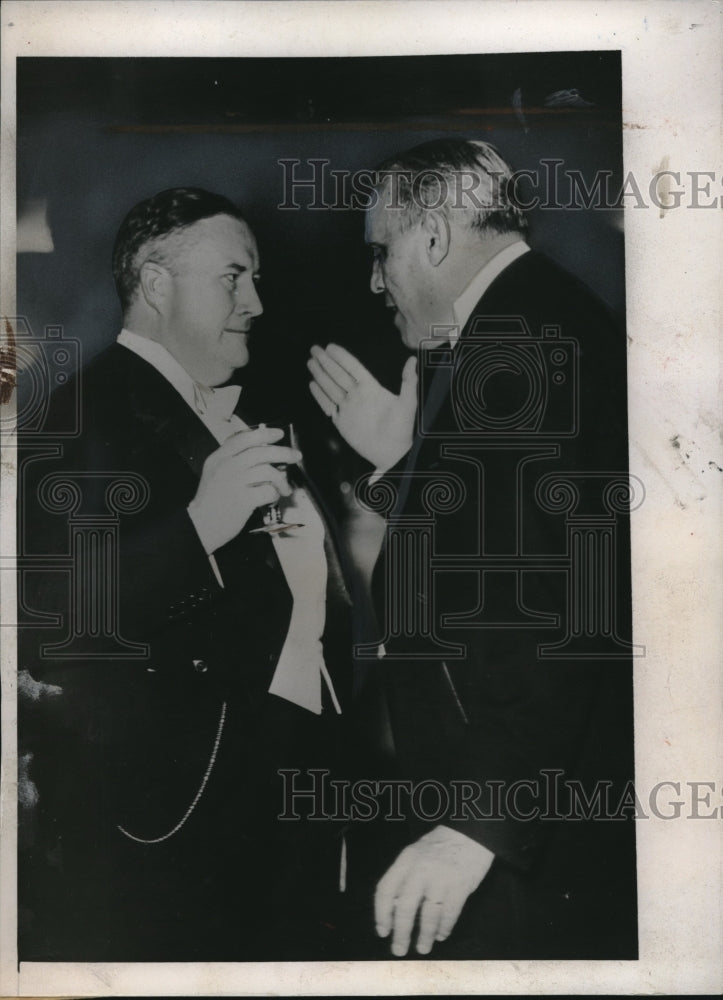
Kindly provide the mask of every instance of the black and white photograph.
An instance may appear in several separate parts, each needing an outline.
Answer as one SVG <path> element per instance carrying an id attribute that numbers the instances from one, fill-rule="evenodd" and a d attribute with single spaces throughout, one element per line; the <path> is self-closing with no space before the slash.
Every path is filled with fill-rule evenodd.
<path id="1" fill-rule="evenodd" d="M 698 535 L 711 523 L 723 460 L 707 447 L 716 438 L 714 312 L 700 312 L 699 347 L 680 330 L 640 357 L 679 292 L 659 274 L 654 295 L 640 256 L 645 234 L 697 225 L 701 244 L 719 228 L 719 166 L 657 148 L 643 161 L 629 146 L 648 126 L 630 117 L 630 55 L 610 35 L 534 43 L 500 45 L 484 33 L 484 4 L 448 5 L 476 28 L 475 44 L 388 45 L 383 11 L 409 27 L 435 4 L 166 4 L 128 6 L 130 44 L 15 45 L 13 75 L 13 192 L 4 181 L 2 211 L 17 214 L 12 240 L 3 242 L 3 472 L 12 467 L 13 493 L 2 498 L 2 595 L 4 751 L 10 733 L 17 778 L 12 796 L 4 769 L 3 916 L 10 912 L 16 971 L 3 967 L 3 992 L 93 992 L 82 969 L 108 969 L 102 989 L 129 994 L 143 969 L 158 970 L 158 993 L 174 992 L 188 969 L 227 969 L 226 991 L 320 992 L 318 969 L 338 970 L 321 992 L 360 993 L 386 967 L 397 992 L 605 992 L 643 992 L 644 967 L 662 947 L 650 924 L 684 889 L 702 851 L 719 860 L 720 781 L 713 754 L 719 636 L 712 632 L 697 662 L 669 662 L 713 618 L 718 579 L 697 604 L 691 583 L 721 547 L 714 528 L 702 563 Z M 713 917 L 684 948 L 700 950 L 693 992 L 716 992 Z M 359 44 L 298 45 L 286 17 L 295 13 L 299 32 L 357 25 Z M 4 4 L 5 35 L 35 6 L 77 17 L 87 4 Z M 676 16 L 691 38 L 685 5 L 637 3 L 640 23 Z M 563 4 L 489 4 L 491 23 L 514 17 Z M 160 44 L 162 18 L 185 27 L 184 44 Z M 275 24 L 280 36 L 268 47 L 253 33 Z M 699 912 L 716 912 L 714 879 Z M 219 989 L 196 972 L 192 993 Z M 210 24 L 232 34 L 209 44 Z M 52 970 L 79 970 L 78 986 Z M 674 614 L 682 632 L 666 639 Z"/>

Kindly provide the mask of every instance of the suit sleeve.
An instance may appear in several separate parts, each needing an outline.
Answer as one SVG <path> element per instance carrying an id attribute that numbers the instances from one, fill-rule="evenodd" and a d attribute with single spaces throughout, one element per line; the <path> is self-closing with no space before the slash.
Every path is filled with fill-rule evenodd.
<path id="1" fill-rule="evenodd" d="M 28 601 L 40 610 L 48 601 L 62 614 L 64 606 L 81 616 L 97 602 L 106 617 L 98 642 L 106 631 L 111 652 L 118 634 L 132 642 L 151 642 L 172 627 L 202 616 L 224 594 L 186 508 L 197 487 L 197 479 L 177 454 L 148 440 L 124 439 L 122 419 L 112 428 L 99 407 L 88 410 L 83 434 L 74 440 L 60 440 L 59 454 L 35 458 L 30 441 L 21 454 L 28 460 L 24 467 L 21 503 L 26 548 L 48 562 L 48 569 L 34 578 L 28 575 Z M 78 490 L 78 507 L 69 511 L 48 503 L 48 486 L 56 481 Z M 79 558 L 85 527 L 93 527 L 106 528 L 104 548 Z M 135 494 L 133 503 L 109 506 L 109 488 L 116 487 L 116 496 Z M 60 425 L 64 400 L 59 398 L 52 415 Z M 69 577 L 53 569 L 64 560 L 71 565 Z M 74 532 L 78 533 L 76 552 L 72 551 Z M 112 602 L 103 609 L 102 601 Z"/>

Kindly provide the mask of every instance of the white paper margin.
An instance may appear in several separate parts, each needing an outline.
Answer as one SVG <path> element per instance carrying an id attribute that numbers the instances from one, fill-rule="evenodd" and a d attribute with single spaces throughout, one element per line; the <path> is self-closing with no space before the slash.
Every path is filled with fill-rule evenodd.
<path id="1" fill-rule="evenodd" d="M 689 170 L 716 172 L 703 204 L 715 198 L 719 208 L 639 209 L 627 198 L 625 220 L 631 471 L 643 480 L 648 496 L 632 520 L 635 641 L 646 645 L 648 655 L 635 663 L 637 789 L 644 796 L 658 781 L 711 781 L 716 788 L 702 814 L 717 810 L 718 819 L 643 820 L 638 823 L 639 962 L 434 962 L 222 964 L 122 964 L 24 963 L 18 975 L 15 944 L 15 638 L 2 629 L 2 832 L 0 886 L 2 901 L 0 996 L 115 995 L 594 994 L 717 993 L 723 980 L 721 920 L 721 637 L 720 421 L 721 73 L 721 0 L 650 0 L 487 2 L 171 2 L 6 2 L 2 4 L 2 221 L 0 314 L 14 316 L 14 243 L 15 56 L 345 56 L 621 49 L 623 72 L 624 168 L 646 184 L 665 159 L 690 190 Z M 12 453 L 4 456 L 1 501 L 3 558 L 14 549 Z M 3 616 L 14 621 L 14 594 L 5 579 L 0 597 Z"/>

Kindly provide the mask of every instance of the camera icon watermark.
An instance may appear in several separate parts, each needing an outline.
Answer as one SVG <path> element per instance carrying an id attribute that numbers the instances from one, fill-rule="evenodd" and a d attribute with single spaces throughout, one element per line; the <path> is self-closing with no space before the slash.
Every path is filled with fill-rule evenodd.
<path id="1" fill-rule="evenodd" d="M 81 380 L 71 378 L 79 369 L 81 362 L 81 342 L 76 338 L 65 337 L 62 326 L 50 325 L 45 327 L 42 336 L 35 336 L 25 317 L 3 317 L 0 329 L 0 352 L 2 357 L 3 401 L 6 405 L 15 393 L 14 413 L 9 407 L 0 412 L 0 433 L 5 439 L 17 434 L 26 439 L 68 439 L 79 436 L 81 428 Z M 68 394 L 53 423 L 52 432 L 48 428 L 51 395 L 58 389 L 68 384 Z"/>
<path id="2" fill-rule="evenodd" d="M 449 385 L 455 426 L 439 430 L 434 427 L 435 409 L 419 408 L 419 429 L 422 436 L 448 438 L 451 432 L 466 436 L 476 433 L 510 439 L 534 436 L 535 440 L 557 440 L 576 436 L 579 430 L 579 345 L 575 338 L 563 336 L 559 326 L 543 326 L 540 332 L 531 332 L 522 316 L 477 317 L 468 334 L 453 347 L 440 346 L 441 337 L 453 338 L 449 328 L 433 332 L 433 337 L 422 343 L 419 358 L 421 398 L 425 399 L 445 385 Z"/>

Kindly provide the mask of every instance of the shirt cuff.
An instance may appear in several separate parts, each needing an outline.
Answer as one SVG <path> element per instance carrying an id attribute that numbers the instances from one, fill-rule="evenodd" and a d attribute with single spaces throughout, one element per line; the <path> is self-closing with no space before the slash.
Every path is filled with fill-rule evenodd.
<path id="1" fill-rule="evenodd" d="M 224 583 L 214 555 L 212 553 L 208 555 L 209 562 L 219 585 L 224 589 Z"/>
<path id="2" fill-rule="evenodd" d="M 187 512 L 201 543 L 206 551 L 210 564 L 217 581 L 221 587 L 225 587 L 213 552 L 208 551 L 204 538 L 203 525 L 197 518 L 189 505 L 187 508 Z"/>

